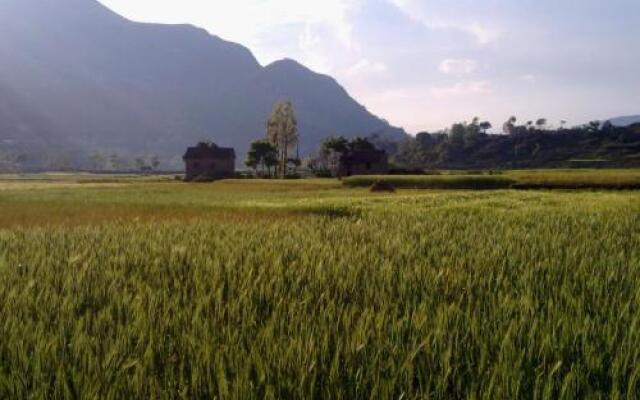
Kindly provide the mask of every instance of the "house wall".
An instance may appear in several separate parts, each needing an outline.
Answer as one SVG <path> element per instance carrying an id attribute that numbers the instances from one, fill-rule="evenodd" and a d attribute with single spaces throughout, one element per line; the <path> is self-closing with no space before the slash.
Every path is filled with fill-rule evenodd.
<path id="1" fill-rule="evenodd" d="M 219 159 L 211 158 L 206 159 L 190 159 L 185 161 L 186 165 L 186 179 L 189 181 L 193 180 L 201 176 L 220 179 L 235 177 L 235 160 L 232 158 Z"/>

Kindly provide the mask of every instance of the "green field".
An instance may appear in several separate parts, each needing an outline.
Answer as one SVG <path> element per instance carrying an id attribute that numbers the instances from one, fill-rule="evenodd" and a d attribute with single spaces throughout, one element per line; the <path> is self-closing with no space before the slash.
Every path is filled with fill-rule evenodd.
<path id="1" fill-rule="evenodd" d="M 579 189 L 610 190 L 640 190 L 640 170 L 629 170 L 532 170 L 510 171 L 469 171 L 464 173 L 448 171 L 432 173 L 424 175 L 402 176 L 357 176 L 346 178 L 343 183 L 347 187 L 369 187 L 378 180 L 385 180 L 398 188 L 411 189 L 450 189 L 489 190 L 514 188 L 515 189 L 550 189 L 573 190 Z"/>
<path id="2" fill-rule="evenodd" d="M 80 398 L 359 399 L 522 399 L 640 398 L 640 191 L 400 190 L 393 194 L 373 194 L 363 188 L 349 188 L 334 180 L 268 181 L 225 181 L 212 184 L 183 184 L 170 177 L 105 177 L 70 175 L 0 176 L 0 399 Z M 507 173 L 508 179 L 568 179 L 569 172 L 530 172 Z M 632 179 L 638 173 L 587 172 L 592 180 Z"/>

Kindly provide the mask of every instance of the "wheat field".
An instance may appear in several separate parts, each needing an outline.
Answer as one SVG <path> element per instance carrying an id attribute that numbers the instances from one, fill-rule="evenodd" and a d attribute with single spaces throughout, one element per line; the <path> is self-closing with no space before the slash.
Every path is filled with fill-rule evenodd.
<path id="1" fill-rule="evenodd" d="M 344 188 L 336 181 L 232 181 L 190 186 L 167 179 L 68 179 L 6 180 L 0 183 L 0 398 L 105 399 L 137 398 L 300 399 L 579 399 L 632 399 L 640 397 L 640 193 L 596 191 L 434 190 L 401 190 L 394 194 L 372 194 L 365 190 Z"/>

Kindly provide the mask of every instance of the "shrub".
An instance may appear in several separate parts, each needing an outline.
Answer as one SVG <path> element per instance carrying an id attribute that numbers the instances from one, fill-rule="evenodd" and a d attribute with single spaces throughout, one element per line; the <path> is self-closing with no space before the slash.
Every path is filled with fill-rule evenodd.
<path id="1" fill-rule="evenodd" d="M 333 176 L 332 172 L 329 170 L 318 170 L 314 171 L 314 176 L 318 178 L 332 178 Z"/>
<path id="2" fill-rule="evenodd" d="M 397 168 L 392 168 L 389 172 L 390 175 L 425 175 L 425 171 L 423 169 L 417 168 L 407 168 L 395 167 Z"/>
<path id="3" fill-rule="evenodd" d="M 476 176 L 446 175 L 438 176 L 433 176 L 356 176 L 347 178 L 343 180 L 343 184 L 348 187 L 369 187 L 379 180 L 385 180 L 396 188 L 407 189 L 464 189 L 479 190 L 502 189 L 509 188 L 516 182 L 508 178 L 495 176 Z"/>
<path id="4" fill-rule="evenodd" d="M 207 183 L 212 182 L 216 180 L 216 178 L 212 177 L 213 176 L 203 174 L 196 177 L 192 180 L 192 182 L 197 183 Z"/>
<path id="5" fill-rule="evenodd" d="M 543 171 L 515 172 L 511 174 L 517 181 L 513 188 L 526 190 L 539 189 L 581 189 L 604 190 L 640 190 L 640 172 L 633 170 L 621 170 L 591 171 L 587 170 L 581 171 L 575 171 L 558 170 L 554 171 Z"/>

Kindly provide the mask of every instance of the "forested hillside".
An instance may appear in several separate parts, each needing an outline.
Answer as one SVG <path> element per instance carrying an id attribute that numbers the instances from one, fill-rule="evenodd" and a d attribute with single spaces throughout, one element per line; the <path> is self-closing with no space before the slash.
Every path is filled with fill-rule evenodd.
<path id="1" fill-rule="evenodd" d="M 475 120 L 471 123 L 454 124 L 448 131 L 431 134 L 424 132 L 399 144 L 394 156 L 395 163 L 400 166 L 412 168 L 445 169 L 488 169 L 570 167 L 625 167 L 640 166 L 640 124 L 623 127 L 608 123 L 602 124 L 596 121 L 583 126 L 565 129 L 546 129 L 544 124 L 530 124 L 519 126 L 513 120 L 504 125 L 505 134 L 487 134 L 486 130 L 491 126 Z"/>

